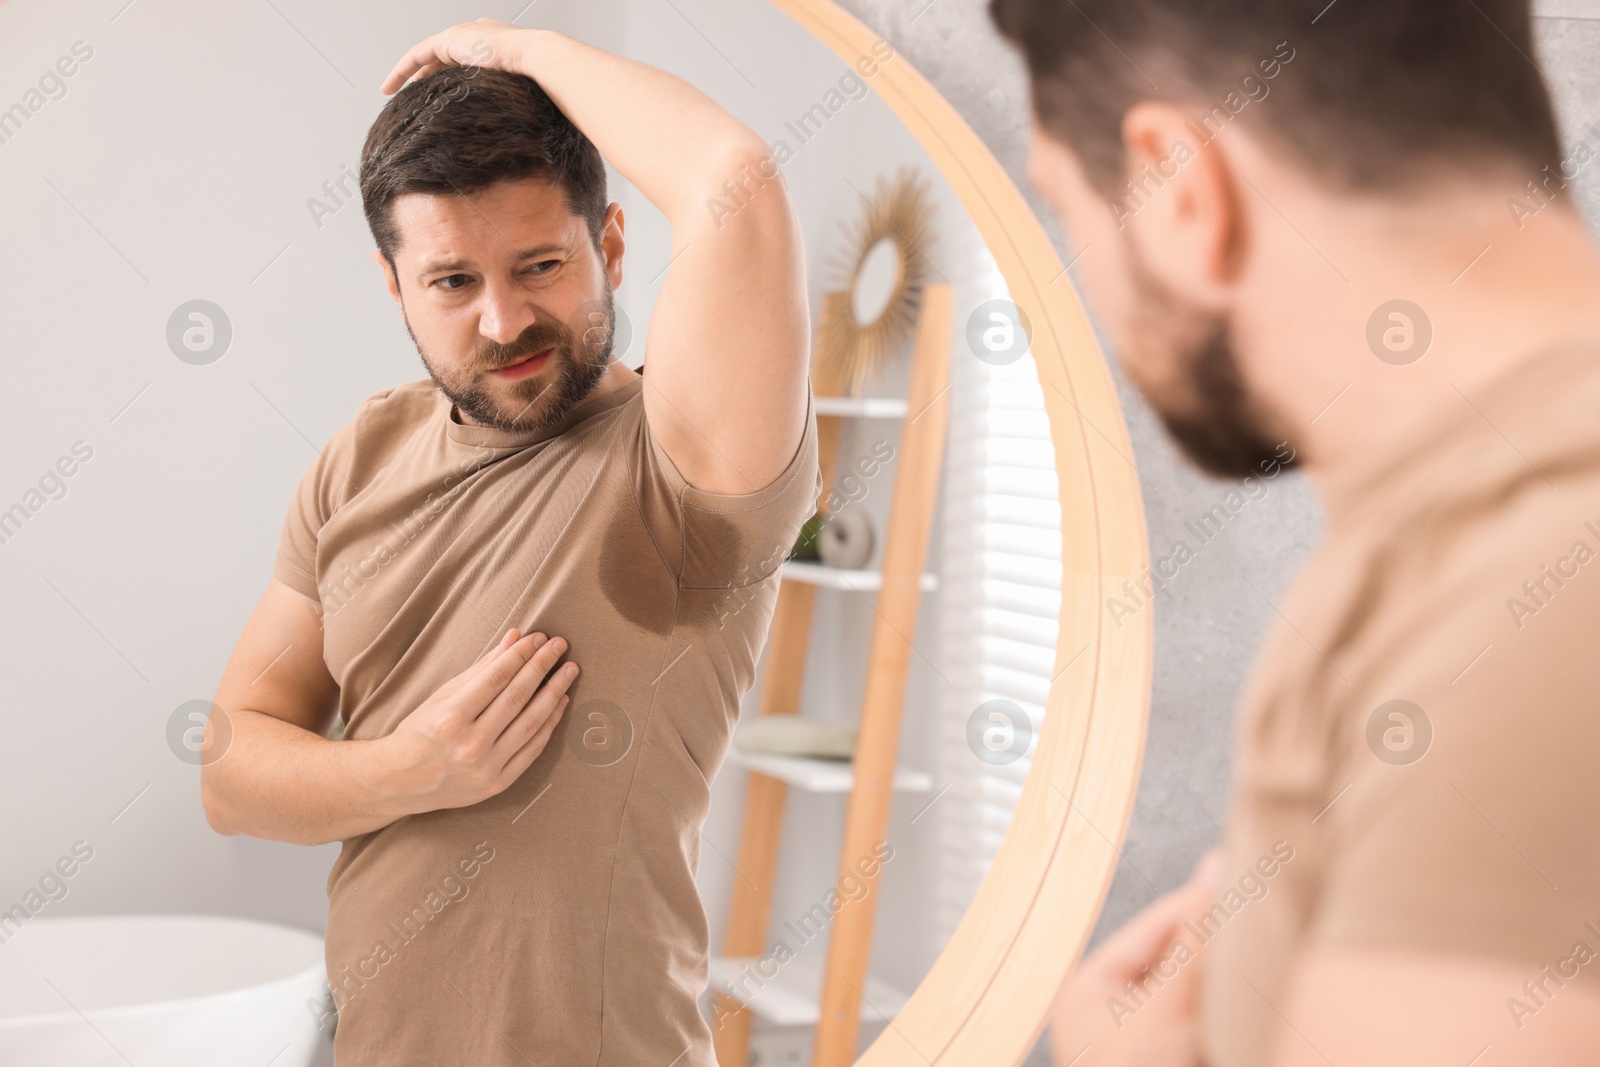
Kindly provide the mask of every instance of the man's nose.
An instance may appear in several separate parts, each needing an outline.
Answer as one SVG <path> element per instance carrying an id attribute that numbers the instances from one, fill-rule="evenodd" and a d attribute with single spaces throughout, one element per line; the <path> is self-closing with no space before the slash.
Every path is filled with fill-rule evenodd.
<path id="1" fill-rule="evenodd" d="M 523 294 L 516 291 L 515 287 L 505 284 L 496 285 L 492 284 L 485 287 L 480 313 L 479 332 L 482 336 L 502 345 L 510 345 L 536 321 L 538 316 Z"/>

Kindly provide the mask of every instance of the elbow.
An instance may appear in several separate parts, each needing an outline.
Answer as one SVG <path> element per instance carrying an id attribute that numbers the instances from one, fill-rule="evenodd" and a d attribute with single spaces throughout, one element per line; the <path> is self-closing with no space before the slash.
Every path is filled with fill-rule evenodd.
<path id="1" fill-rule="evenodd" d="M 731 146 L 725 158 L 729 161 L 730 171 L 737 171 L 742 178 L 746 176 L 760 188 L 772 186 L 771 192 L 778 194 L 772 199 L 787 199 L 787 189 L 782 168 L 771 148 L 758 138 L 752 136 L 748 141 L 737 142 Z"/>
<path id="2" fill-rule="evenodd" d="M 726 169 L 738 170 L 747 166 L 751 171 L 763 170 L 765 178 L 781 170 L 771 149 L 752 129 L 746 135 L 729 139 L 717 156 L 719 163 Z"/>
<path id="3" fill-rule="evenodd" d="M 201 800 L 207 823 L 214 832 L 226 836 L 235 836 L 240 832 L 230 819 L 227 805 L 208 774 L 203 771 L 201 781 Z"/>
<path id="4" fill-rule="evenodd" d="M 761 205 L 785 216 L 789 213 L 787 189 L 781 165 L 770 148 L 752 132 L 748 136 L 729 139 L 711 158 L 710 169 L 705 173 L 703 202 L 694 206 L 703 213 L 706 209 L 704 203 L 722 203 L 727 209 L 736 208 L 741 213 L 750 205 Z"/>

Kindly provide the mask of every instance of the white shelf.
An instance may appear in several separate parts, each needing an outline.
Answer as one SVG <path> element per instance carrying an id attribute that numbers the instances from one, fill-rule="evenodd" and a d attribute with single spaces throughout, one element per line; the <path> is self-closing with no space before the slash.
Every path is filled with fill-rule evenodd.
<path id="1" fill-rule="evenodd" d="M 875 591 L 882 588 L 883 578 L 881 571 L 869 569 L 846 569 L 804 560 L 787 560 L 782 565 L 780 578 L 835 589 L 850 591 Z M 921 575 L 919 584 L 922 591 L 936 591 L 938 584 L 938 574 L 926 572 Z"/>
<path id="2" fill-rule="evenodd" d="M 853 763 L 846 760 L 744 752 L 736 748 L 730 748 L 728 758 L 733 763 L 783 781 L 803 790 L 824 793 L 847 793 L 854 785 Z M 894 774 L 894 790 L 904 792 L 927 792 L 933 788 L 933 776 L 927 772 L 897 765 Z"/>
<path id="3" fill-rule="evenodd" d="M 774 1024 L 796 1026 L 815 1025 L 820 1019 L 820 978 L 814 974 L 792 973 L 792 965 L 777 965 L 780 969 L 770 978 L 764 978 L 760 959 L 753 957 L 732 957 L 712 956 L 709 965 L 709 990 L 728 994 L 751 1010 L 758 1017 Z M 860 1007 L 861 1020 L 874 1023 L 887 1022 L 903 1008 L 908 999 L 907 995 L 869 975 Z M 764 968 L 769 972 L 776 963 L 768 959 Z M 731 983 L 732 991 L 725 987 L 724 982 Z"/>
<path id="4" fill-rule="evenodd" d="M 841 397 L 813 396 L 814 414 L 874 418 L 905 418 L 909 403 L 904 398 L 884 397 Z"/>

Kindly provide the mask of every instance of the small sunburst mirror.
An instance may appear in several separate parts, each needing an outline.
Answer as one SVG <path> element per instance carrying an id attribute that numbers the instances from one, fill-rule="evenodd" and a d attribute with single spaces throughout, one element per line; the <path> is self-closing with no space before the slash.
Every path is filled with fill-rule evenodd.
<path id="1" fill-rule="evenodd" d="M 867 381 L 881 382 L 884 369 L 897 358 L 915 326 L 925 283 L 934 270 L 927 254 L 935 236 L 930 224 L 933 210 L 926 183 L 912 168 L 903 168 L 891 179 L 880 177 L 860 216 L 847 226 L 842 255 L 836 258 L 836 270 L 843 280 L 830 288 L 847 297 L 823 315 L 819 328 L 819 359 L 857 396 Z"/>

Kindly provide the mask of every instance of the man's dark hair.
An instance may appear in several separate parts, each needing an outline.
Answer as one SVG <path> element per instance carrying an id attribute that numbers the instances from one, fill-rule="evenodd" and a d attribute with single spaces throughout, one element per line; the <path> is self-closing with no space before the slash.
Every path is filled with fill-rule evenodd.
<path id="1" fill-rule="evenodd" d="M 1449 167 L 1522 166 L 1530 179 L 1561 160 L 1559 135 L 1547 88 L 1533 61 L 1528 0 L 1476 0 L 1461 4 L 1427 0 L 1062 0 L 989 0 L 988 13 L 1002 36 L 1017 46 L 1029 69 L 1033 109 L 1042 128 L 1075 152 L 1091 184 L 1109 196 L 1124 191 L 1122 119 L 1131 105 L 1159 98 L 1216 118 L 1199 132 L 1213 131 L 1234 114 L 1332 187 L 1353 191 L 1394 191 L 1419 184 Z"/>
<path id="2" fill-rule="evenodd" d="M 391 214 L 394 198 L 409 193 L 470 195 L 500 182 L 533 177 L 549 181 L 562 188 L 569 212 L 584 219 L 595 247 L 598 251 L 607 203 L 604 161 L 593 143 L 566 117 L 532 78 L 492 68 L 452 65 L 403 87 L 385 106 L 368 132 L 361 157 L 360 184 L 364 211 L 376 244 L 392 267 L 401 240 Z"/>

